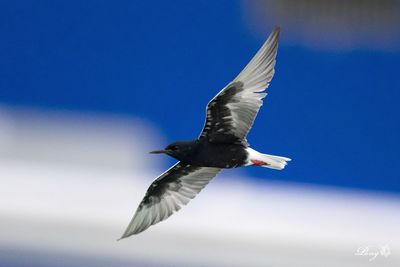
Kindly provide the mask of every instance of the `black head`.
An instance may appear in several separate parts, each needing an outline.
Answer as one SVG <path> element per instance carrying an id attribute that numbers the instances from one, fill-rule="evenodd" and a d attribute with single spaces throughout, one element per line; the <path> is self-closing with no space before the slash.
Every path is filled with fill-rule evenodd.
<path id="1" fill-rule="evenodd" d="M 179 160 L 183 160 L 187 157 L 188 157 L 194 152 L 196 147 L 197 147 L 197 141 L 178 141 L 168 145 L 165 149 L 152 151 L 149 153 L 156 154 L 162 154 L 160 153 L 166 154 L 175 158 Z"/>

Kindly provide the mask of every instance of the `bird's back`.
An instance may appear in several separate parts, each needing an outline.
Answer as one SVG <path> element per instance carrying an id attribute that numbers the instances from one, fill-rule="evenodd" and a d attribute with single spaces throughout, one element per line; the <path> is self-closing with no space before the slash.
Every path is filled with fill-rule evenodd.
<path id="1" fill-rule="evenodd" d="M 248 155 L 246 150 L 246 146 L 242 144 L 232 143 L 212 143 L 205 140 L 201 140 L 199 146 L 195 153 L 187 163 L 198 166 L 207 167 L 227 168 L 231 168 L 243 166 L 246 162 Z"/>

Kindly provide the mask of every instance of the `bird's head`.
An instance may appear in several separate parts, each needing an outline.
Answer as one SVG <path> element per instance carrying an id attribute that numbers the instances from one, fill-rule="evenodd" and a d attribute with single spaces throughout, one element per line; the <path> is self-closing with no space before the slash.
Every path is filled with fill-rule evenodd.
<path id="1" fill-rule="evenodd" d="M 175 158 L 179 160 L 183 160 L 186 157 L 190 156 L 191 153 L 195 150 L 197 142 L 195 141 L 179 141 L 169 144 L 165 149 L 152 151 L 149 153 L 156 154 L 166 154 Z"/>

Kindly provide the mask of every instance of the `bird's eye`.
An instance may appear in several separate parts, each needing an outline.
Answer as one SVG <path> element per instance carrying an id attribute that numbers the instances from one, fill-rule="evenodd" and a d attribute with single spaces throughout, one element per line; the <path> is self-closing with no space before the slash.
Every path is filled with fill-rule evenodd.
<path id="1" fill-rule="evenodd" d="M 171 146 L 170 149 L 173 150 L 177 150 L 178 147 L 175 145 L 173 146 Z"/>

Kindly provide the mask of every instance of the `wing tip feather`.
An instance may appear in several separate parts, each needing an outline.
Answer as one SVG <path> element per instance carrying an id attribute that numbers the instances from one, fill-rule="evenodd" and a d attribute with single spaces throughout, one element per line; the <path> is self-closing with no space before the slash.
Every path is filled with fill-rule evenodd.
<path id="1" fill-rule="evenodd" d="M 171 187 L 166 186 L 165 191 L 161 189 L 162 194 L 157 196 L 160 201 L 151 201 L 145 202 L 156 192 L 152 191 L 148 191 L 135 213 L 128 226 L 118 241 L 133 235 L 143 232 L 151 226 L 163 221 L 179 210 L 198 194 L 211 179 L 217 175 L 220 170 L 219 168 L 211 168 L 207 167 L 195 168 L 193 167 L 189 173 L 184 172 L 176 174 L 172 172 L 180 172 L 183 168 L 187 168 L 188 165 L 180 164 L 179 162 L 159 176 L 155 181 L 164 181 L 156 186 L 164 186 L 172 181 L 171 180 L 178 179 L 183 187 Z M 167 178 L 167 180 L 163 180 L 161 179 Z M 167 176 L 172 175 L 172 178 Z"/>

